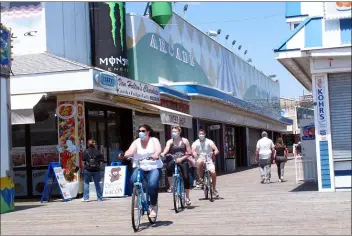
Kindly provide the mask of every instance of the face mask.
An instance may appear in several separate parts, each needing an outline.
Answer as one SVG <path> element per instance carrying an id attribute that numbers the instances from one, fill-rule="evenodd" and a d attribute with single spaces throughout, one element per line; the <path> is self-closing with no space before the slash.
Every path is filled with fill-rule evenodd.
<path id="1" fill-rule="evenodd" d="M 177 132 L 172 132 L 172 137 L 175 138 L 179 136 L 179 133 Z"/>
<path id="2" fill-rule="evenodd" d="M 145 132 L 139 132 L 139 137 L 142 141 L 144 139 L 146 135 Z"/>
<path id="3" fill-rule="evenodd" d="M 199 135 L 199 138 L 200 140 L 204 140 L 205 139 L 205 135 Z"/>

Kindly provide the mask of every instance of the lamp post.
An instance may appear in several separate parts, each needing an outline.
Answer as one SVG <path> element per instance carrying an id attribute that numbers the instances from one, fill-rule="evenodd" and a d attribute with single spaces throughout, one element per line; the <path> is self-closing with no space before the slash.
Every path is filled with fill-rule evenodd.
<path id="1" fill-rule="evenodd" d="M 229 38 L 229 34 L 228 33 L 225 37 L 226 43 L 225 44 L 227 48 L 227 43 Z"/>
<path id="2" fill-rule="evenodd" d="M 245 50 L 244 53 L 244 60 L 246 56 L 246 55 L 248 51 L 249 50 Z"/>
<path id="3" fill-rule="evenodd" d="M 183 9 L 184 17 L 185 18 L 186 11 L 188 10 L 188 4 L 187 4 L 183 6 L 185 7 Z"/>

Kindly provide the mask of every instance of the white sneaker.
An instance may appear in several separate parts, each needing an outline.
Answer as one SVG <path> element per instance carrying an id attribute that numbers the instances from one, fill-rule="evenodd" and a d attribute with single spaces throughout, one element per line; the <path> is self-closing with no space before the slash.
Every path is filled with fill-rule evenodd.
<path id="1" fill-rule="evenodd" d="M 82 198 L 82 202 L 89 202 L 91 200 L 87 199 Z"/>
<path id="2" fill-rule="evenodd" d="M 281 178 L 280 180 L 279 178 L 278 182 L 282 182 Z"/>

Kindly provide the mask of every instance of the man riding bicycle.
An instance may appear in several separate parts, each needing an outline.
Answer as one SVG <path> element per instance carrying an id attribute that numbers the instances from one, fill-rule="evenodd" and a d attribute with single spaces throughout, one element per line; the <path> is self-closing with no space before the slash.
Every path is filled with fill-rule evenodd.
<path id="1" fill-rule="evenodd" d="M 216 174 L 214 162 L 215 159 L 217 154 L 219 154 L 219 151 L 214 142 L 206 137 L 206 132 L 202 129 L 200 129 L 198 135 L 199 139 L 195 141 L 192 145 L 192 152 L 194 156 L 197 160 L 197 165 L 199 180 L 200 183 L 203 183 L 203 170 L 205 162 L 206 155 L 212 156 L 212 158 L 211 162 L 209 166 L 211 175 L 212 176 L 213 192 L 215 197 L 219 197 L 219 193 L 216 189 Z"/>

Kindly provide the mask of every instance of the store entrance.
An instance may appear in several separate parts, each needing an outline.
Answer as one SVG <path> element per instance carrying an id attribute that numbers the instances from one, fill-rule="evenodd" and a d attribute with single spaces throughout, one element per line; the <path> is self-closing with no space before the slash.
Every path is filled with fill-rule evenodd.
<path id="1" fill-rule="evenodd" d="M 133 130 L 132 117 L 132 111 L 130 110 L 119 108 L 105 106 L 97 104 L 86 103 L 86 136 L 87 140 L 92 139 L 96 140 L 98 149 L 101 151 L 104 156 L 104 160 L 109 164 L 117 161 L 117 155 L 122 152 L 128 149 L 133 140 L 133 135 L 132 128 Z"/>
<path id="2" fill-rule="evenodd" d="M 218 148 L 220 152 L 216 159 L 216 171 L 218 172 L 222 172 L 220 171 L 224 170 L 224 165 L 221 153 L 222 153 L 221 150 L 221 125 L 212 125 L 208 127 L 208 137 L 215 143 Z"/>
<path id="3" fill-rule="evenodd" d="M 225 169 L 225 163 L 223 153 L 224 153 L 223 146 L 223 139 L 221 138 L 223 134 L 222 129 L 222 124 L 209 122 L 207 121 L 199 120 L 199 127 L 200 129 L 204 129 L 207 133 L 207 137 L 213 141 L 219 150 L 219 154 L 216 159 L 215 165 L 216 167 L 216 171 L 219 173 L 224 171 Z"/>

